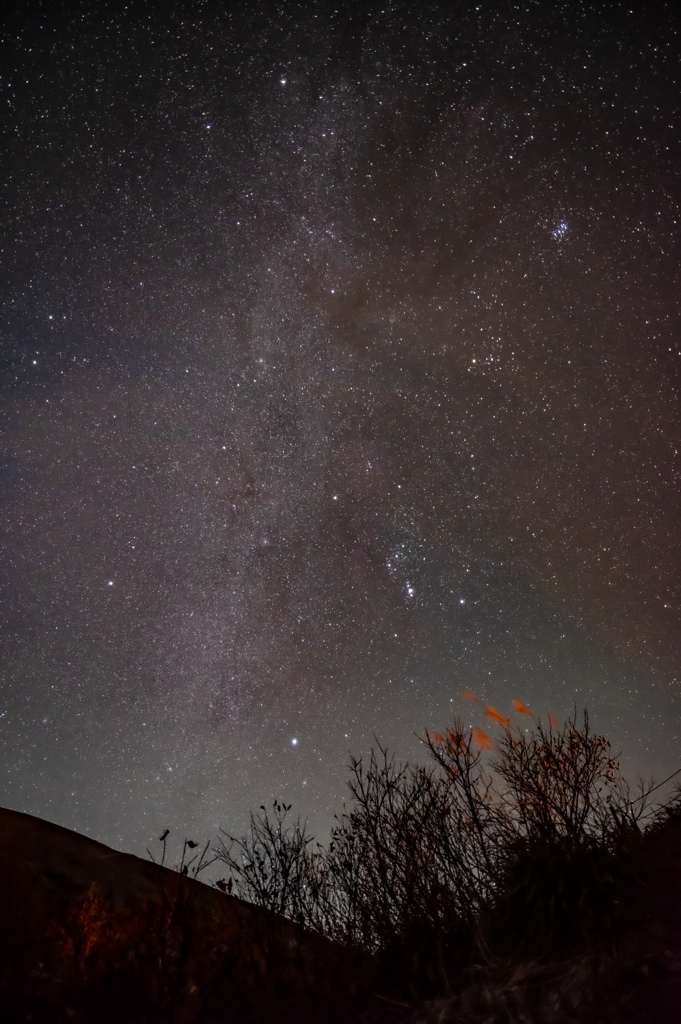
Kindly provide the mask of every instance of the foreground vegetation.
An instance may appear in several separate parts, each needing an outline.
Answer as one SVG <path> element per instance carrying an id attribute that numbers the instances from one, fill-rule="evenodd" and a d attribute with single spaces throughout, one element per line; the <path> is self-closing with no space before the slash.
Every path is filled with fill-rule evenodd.
<path id="1" fill-rule="evenodd" d="M 493 708 L 486 709 L 500 730 L 496 741 L 457 722 L 449 731 L 424 735 L 429 765 L 398 764 L 381 746 L 365 761 L 351 761 L 350 804 L 337 816 L 329 845 L 316 844 L 303 820 L 291 818 L 291 807 L 279 802 L 252 815 L 249 833 L 241 837 L 225 834 L 214 853 L 229 869 L 229 891 L 346 945 L 363 947 L 374 955 L 385 989 L 412 1019 L 475 1021 L 654 1020 L 668 1006 L 681 1007 L 681 952 L 672 908 L 681 909 L 678 869 L 681 865 L 681 800 L 678 793 L 662 802 L 653 798 L 661 787 L 641 782 L 633 790 L 623 778 L 607 738 L 592 733 L 586 710 L 561 726 L 553 719 L 521 728 Z M 514 701 L 516 710 L 529 715 L 527 707 Z"/>
<path id="2" fill-rule="evenodd" d="M 366 759 L 351 762 L 350 798 L 336 819 L 328 844 L 318 844 L 289 806 L 278 802 L 253 814 L 248 834 L 202 845 L 186 839 L 174 871 L 165 866 L 169 831 L 160 835 L 160 864 L 114 851 L 90 839 L 21 812 L 0 809 L 0 1020 L 65 1024 L 330 1024 L 654 1024 L 681 1020 L 681 792 L 659 800 L 666 782 L 628 787 L 606 738 L 592 733 L 586 712 L 565 722 L 535 720 L 523 703 L 513 702 L 521 727 L 493 708 L 484 710 L 498 732 L 495 738 L 456 722 L 449 731 L 424 735 L 425 764 L 400 764 L 379 745 Z M 227 869 L 217 888 L 242 898 L 230 899 L 197 879 L 214 857 Z"/>

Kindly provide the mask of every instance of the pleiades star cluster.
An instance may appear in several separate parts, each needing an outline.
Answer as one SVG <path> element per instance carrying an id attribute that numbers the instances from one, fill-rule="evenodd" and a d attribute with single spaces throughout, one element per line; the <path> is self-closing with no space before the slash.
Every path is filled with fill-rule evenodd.
<path id="1" fill-rule="evenodd" d="M 344 797 L 348 755 L 366 753 L 376 737 L 404 758 L 424 757 L 417 735 L 424 728 L 484 724 L 464 689 L 508 713 L 513 698 L 562 718 L 587 704 L 594 727 L 610 736 L 628 773 L 666 775 L 681 765 L 679 230 L 681 150 L 679 22 L 674 5 L 488 0 L 436 3 L 93 3 L 17 3 L 4 17 L 2 44 L 1 566 L 0 801 L 139 854 L 163 829 L 199 840 L 244 823 L 249 808 L 283 797 L 324 833 Z"/>

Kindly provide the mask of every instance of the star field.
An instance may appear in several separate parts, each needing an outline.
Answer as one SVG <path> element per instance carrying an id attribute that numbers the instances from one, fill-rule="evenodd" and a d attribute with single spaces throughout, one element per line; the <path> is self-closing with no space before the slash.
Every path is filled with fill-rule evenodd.
<path id="1" fill-rule="evenodd" d="M 4 802 L 137 853 L 164 827 L 201 838 L 242 824 L 248 808 L 281 796 L 324 829 L 343 798 L 348 752 L 366 752 L 375 735 L 405 756 L 420 756 L 415 732 L 473 712 L 460 701 L 464 688 L 507 710 L 513 697 L 562 716 L 587 702 L 596 728 L 610 735 L 628 771 L 665 775 L 678 767 L 680 718 L 679 393 L 679 26 L 670 6 L 563 3 L 154 5 L 84 3 L 16 8 L 4 32 L 2 370 L 0 755 L 4 766 Z"/>

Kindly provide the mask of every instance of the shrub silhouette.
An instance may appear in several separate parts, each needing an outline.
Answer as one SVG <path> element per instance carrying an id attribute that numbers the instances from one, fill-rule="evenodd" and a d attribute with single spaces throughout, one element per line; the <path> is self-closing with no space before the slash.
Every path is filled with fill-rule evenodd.
<path id="1" fill-rule="evenodd" d="M 478 730 L 466 731 L 460 721 L 444 733 L 428 733 L 422 738 L 430 759 L 427 765 L 399 764 L 380 744 L 367 759 L 350 761 L 350 803 L 337 815 L 328 846 L 316 845 L 303 820 L 290 818 L 291 807 L 275 802 L 272 815 L 263 806 L 251 819 L 250 834 L 239 839 L 226 833 L 216 853 L 230 870 L 230 882 L 238 895 L 283 914 L 334 939 L 371 950 L 394 992 L 410 998 L 430 998 L 460 988 L 474 967 L 488 969 L 503 962 L 546 964 L 553 958 L 582 955 L 613 940 L 640 874 L 638 859 L 645 822 L 661 828 L 665 807 L 651 805 L 652 784 L 640 783 L 634 792 L 625 781 L 607 739 L 591 731 L 586 708 L 579 721 L 576 711 L 561 727 L 552 716 L 545 725 L 539 718 L 525 731 L 491 707 L 485 712 L 499 730 L 493 750 L 488 753 L 489 737 Z M 665 809 L 678 816 L 678 801 Z M 516 711 L 528 714 L 526 706 L 517 701 Z"/>
<path id="2" fill-rule="evenodd" d="M 307 824 L 299 818 L 290 826 L 287 821 L 292 807 L 274 800 L 272 818 L 263 804 L 258 814 L 251 814 L 250 834 L 239 838 L 224 833 L 215 852 L 216 858 L 227 864 L 232 872 L 228 885 L 222 879 L 219 887 L 236 894 L 249 901 L 307 926 L 313 926 L 316 900 L 310 889 L 315 877 L 315 854 L 311 854 L 309 848 L 313 841 L 307 830 Z"/>

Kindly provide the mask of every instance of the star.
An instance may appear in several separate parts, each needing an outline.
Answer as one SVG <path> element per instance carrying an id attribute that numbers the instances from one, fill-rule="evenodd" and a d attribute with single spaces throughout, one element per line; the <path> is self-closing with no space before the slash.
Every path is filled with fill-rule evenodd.
<path id="1" fill-rule="evenodd" d="M 150 30 L 135 5 L 110 24 L 88 0 L 42 26 L 19 16 L 7 57 L 9 134 L 3 176 L 13 215 L 3 221 L 3 455 L 0 461 L 0 613 L 10 642 L 0 654 L 8 729 L 0 737 L 7 803 L 144 856 L 150 829 L 209 836 L 217 825 L 238 830 L 251 809 L 281 796 L 328 831 L 349 751 L 365 756 L 377 736 L 391 743 L 399 760 L 419 759 L 418 728 L 447 729 L 468 686 L 498 709 L 517 699 L 561 715 L 586 704 L 636 773 L 663 777 L 675 770 L 679 738 L 678 387 L 680 320 L 674 251 L 678 217 L 673 190 L 677 128 L 674 36 L 655 16 L 607 19 L 594 4 L 548 4 L 541 25 L 523 8 L 411 5 L 408 33 L 398 4 L 352 16 L 315 4 L 315 18 L 286 3 L 264 13 L 239 4 L 222 20 L 183 0 L 153 21 L 153 61 L 136 45 Z M 70 742 L 44 746 L 43 716 Z M 72 86 L 84 53 L 91 89 Z"/>

